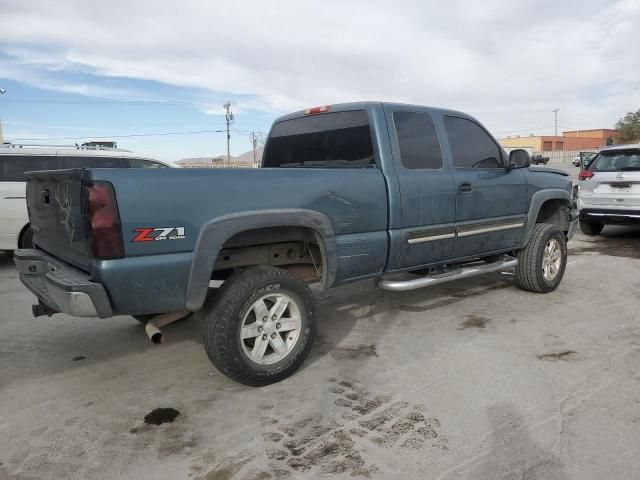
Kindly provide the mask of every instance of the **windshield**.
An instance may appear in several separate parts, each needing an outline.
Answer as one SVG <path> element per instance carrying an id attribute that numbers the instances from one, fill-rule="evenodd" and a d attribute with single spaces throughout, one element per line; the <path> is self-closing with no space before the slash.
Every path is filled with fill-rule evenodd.
<path id="1" fill-rule="evenodd" d="M 294 167 L 363 167 L 372 166 L 374 162 L 371 136 L 367 112 L 362 110 L 320 114 L 297 118 L 277 123 L 273 126 L 267 143 L 263 161 L 263 168 Z"/>
<path id="2" fill-rule="evenodd" d="M 589 164 L 588 169 L 593 172 L 609 172 L 632 171 L 640 171 L 640 149 L 634 150 L 612 151 L 602 152 Z"/>

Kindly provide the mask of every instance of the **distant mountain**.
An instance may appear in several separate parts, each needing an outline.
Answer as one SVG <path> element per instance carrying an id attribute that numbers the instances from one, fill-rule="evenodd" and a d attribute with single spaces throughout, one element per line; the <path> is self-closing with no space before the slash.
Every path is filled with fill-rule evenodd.
<path id="1" fill-rule="evenodd" d="M 246 152 L 235 157 L 232 157 L 232 162 L 240 164 L 249 163 L 253 163 L 253 150 Z M 258 163 L 261 162 L 263 152 L 263 148 L 258 148 L 256 154 L 256 160 Z"/>
<path id="2" fill-rule="evenodd" d="M 195 157 L 182 159 L 175 162 L 178 165 L 184 168 L 204 168 L 221 167 L 225 165 L 226 157 L 221 155 L 213 157 Z M 231 166 L 253 166 L 253 150 L 231 157 Z M 263 149 L 259 148 L 256 155 L 257 163 L 261 161 Z"/>

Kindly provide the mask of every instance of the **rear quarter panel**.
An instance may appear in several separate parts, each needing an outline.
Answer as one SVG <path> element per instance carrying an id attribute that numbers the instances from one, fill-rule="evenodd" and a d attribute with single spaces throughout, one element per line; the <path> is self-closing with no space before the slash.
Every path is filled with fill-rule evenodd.
<path id="1" fill-rule="evenodd" d="M 94 261 L 91 269 L 93 277 L 106 285 L 117 312 L 142 313 L 184 308 L 185 290 L 194 250 L 202 226 L 217 217 L 250 211 L 296 208 L 306 209 L 327 215 L 335 235 L 337 258 L 336 284 L 378 274 L 384 269 L 387 249 L 387 197 L 382 171 L 373 168 L 357 169 L 299 169 L 201 169 L 93 170 L 89 172 L 92 179 L 112 182 L 115 190 L 125 243 L 126 259 Z M 165 228 L 184 227 L 184 238 L 149 242 L 133 242 L 139 228 Z"/>

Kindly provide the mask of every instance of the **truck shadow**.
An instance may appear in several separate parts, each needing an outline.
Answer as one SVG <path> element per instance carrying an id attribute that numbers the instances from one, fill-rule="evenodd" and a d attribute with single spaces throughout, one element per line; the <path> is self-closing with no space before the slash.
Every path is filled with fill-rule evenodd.
<path id="1" fill-rule="evenodd" d="M 338 362 L 345 360 L 378 361 L 377 345 L 394 326 L 413 321 L 406 318 L 408 313 L 426 313 L 491 291 L 514 287 L 511 278 L 498 274 L 490 274 L 479 278 L 474 278 L 445 284 L 435 287 L 404 292 L 390 292 L 376 289 L 374 281 L 364 281 L 323 292 L 317 294 L 319 325 L 317 338 L 309 358 L 303 365 L 302 369 L 308 368 L 327 354 Z M 353 364 L 354 369 L 349 376 L 357 375 L 357 364 Z M 355 335 L 350 335 L 356 326 L 358 331 Z"/>
<path id="2" fill-rule="evenodd" d="M 207 369 L 212 367 L 203 351 L 203 326 L 195 316 L 162 328 L 167 343 L 160 346 L 151 344 L 147 338 L 141 324 L 131 317 L 114 317 L 110 319 L 78 318 L 61 315 L 33 318 L 30 313 L 31 305 L 36 299 L 23 290 L 16 280 L 11 279 L 15 284 L 4 294 L 13 296 L 9 307 L 2 312 L 11 326 L 5 329 L 4 337 L 0 341 L 0 367 L 6 382 L 40 378 L 75 368 L 117 360 L 121 357 L 143 354 L 134 361 L 153 362 L 159 360 L 168 361 L 165 356 L 195 355 L 205 363 Z M 311 354 L 301 368 L 307 368 L 329 354 L 337 363 L 345 363 L 345 368 L 357 367 L 357 362 L 341 362 L 345 360 L 377 359 L 376 344 L 385 335 L 391 323 L 402 322 L 406 312 L 424 312 L 451 304 L 493 289 L 511 287 L 511 282 L 494 275 L 493 279 L 471 279 L 433 288 L 409 292 L 394 293 L 377 290 L 373 281 L 360 282 L 317 294 L 319 329 Z M 359 330 L 356 335 L 350 335 L 357 324 Z M 3 259 L 12 266 L 11 257 Z M 356 375 L 355 370 L 344 374 Z M 194 347 L 200 351 L 196 355 L 193 351 Z"/>
<path id="3" fill-rule="evenodd" d="M 0 268 L 14 268 L 13 255 L 13 253 L 9 251 L 0 251 Z"/>

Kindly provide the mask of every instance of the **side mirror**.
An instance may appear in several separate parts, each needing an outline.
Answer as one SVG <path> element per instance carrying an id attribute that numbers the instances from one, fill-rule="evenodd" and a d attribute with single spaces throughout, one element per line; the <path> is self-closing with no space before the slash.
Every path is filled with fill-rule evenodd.
<path id="1" fill-rule="evenodd" d="M 510 152 L 509 157 L 509 164 L 510 168 L 523 168 L 528 167 L 531 163 L 531 158 L 529 154 L 526 150 L 522 149 L 515 149 Z"/>

